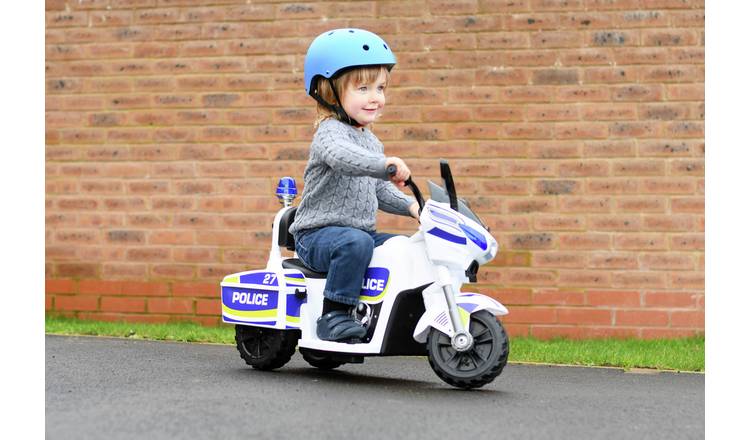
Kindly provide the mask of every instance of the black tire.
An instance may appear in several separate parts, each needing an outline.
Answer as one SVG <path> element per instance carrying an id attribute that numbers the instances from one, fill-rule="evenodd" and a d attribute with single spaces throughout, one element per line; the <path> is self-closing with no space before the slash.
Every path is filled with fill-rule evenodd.
<path id="1" fill-rule="evenodd" d="M 235 325 L 235 333 L 236 346 L 242 359 L 249 365 L 256 369 L 263 370 L 273 370 L 281 367 L 289 361 L 294 353 L 300 335 L 298 330 L 285 330 L 239 325 Z"/>
<path id="2" fill-rule="evenodd" d="M 331 370 L 336 368 L 344 364 L 344 362 L 334 360 L 331 356 L 312 350 L 304 348 L 300 348 L 299 350 L 302 355 L 304 360 L 310 365 L 319 369 L 324 370 Z"/>
<path id="3" fill-rule="evenodd" d="M 452 347 L 450 337 L 432 327 L 427 340 L 428 359 L 431 367 L 442 380 L 455 387 L 467 389 L 481 387 L 491 382 L 501 373 L 507 362 L 509 351 L 509 339 L 501 323 L 490 313 L 486 311 L 480 311 L 471 315 L 469 329 L 474 339 L 474 346 L 465 352 L 458 352 Z"/>

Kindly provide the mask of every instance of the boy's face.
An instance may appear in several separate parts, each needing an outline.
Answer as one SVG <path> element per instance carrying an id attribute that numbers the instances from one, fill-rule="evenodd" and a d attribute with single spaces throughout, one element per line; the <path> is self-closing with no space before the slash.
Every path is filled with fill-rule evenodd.
<path id="1" fill-rule="evenodd" d="M 342 104 L 347 114 L 362 126 L 367 126 L 380 117 L 385 103 L 386 74 L 381 70 L 376 80 L 371 83 L 361 83 L 354 81 L 347 86 L 342 98 Z"/>

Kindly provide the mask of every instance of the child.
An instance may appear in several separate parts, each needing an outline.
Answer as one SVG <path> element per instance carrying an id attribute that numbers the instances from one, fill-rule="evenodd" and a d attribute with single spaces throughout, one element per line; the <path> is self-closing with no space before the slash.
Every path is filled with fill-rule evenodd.
<path id="1" fill-rule="evenodd" d="M 418 218 L 418 204 L 396 189 L 388 180 L 403 187 L 411 173 L 401 158 L 384 156 L 382 144 L 370 130 L 371 124 L 379 118 L 385 103 L 385 93 L 391 69 L 396 62 L 395 57 L 386 43 L 374 33 L 358 29 L 337 29 L 322 34 L 313 41 L 306 54 L 304 71 L 306 91 L 318 102 L 317 130 L 312 141 L 309 160 L 304 173 L 304 192 L 290 231 L 294 236 L 297 254 L 307 267 L 320 272 L 327 272 L 322 316 L 317 323 L 317 335 L 322 340 L 356 342 L 366 335 L 366 329 L 351 317 L 350 308 L 358 303 L 363 278 L 375 248 L 395 235 L 375 232 L 376 210 Z M 386 170 L 391 164 L 396 167 L 395 175 L 389 176 Z"/>

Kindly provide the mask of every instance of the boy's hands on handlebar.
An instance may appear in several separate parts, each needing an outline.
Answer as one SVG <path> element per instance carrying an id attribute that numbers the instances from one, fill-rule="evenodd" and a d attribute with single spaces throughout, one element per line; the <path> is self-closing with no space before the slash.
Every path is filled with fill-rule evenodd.
<path id="1" fill-rule="evenodd" d="M 401 187 L 405 187 L 405 182 L 410 176 L 410 171 L 408 167 L 403 160 L 397 157 L 387 157 L 386 160 L 386 168 L 393 164 L 396 168 L 396 172 L 395 175 L 389 175 L 390 181 L 397 185 Z"/>

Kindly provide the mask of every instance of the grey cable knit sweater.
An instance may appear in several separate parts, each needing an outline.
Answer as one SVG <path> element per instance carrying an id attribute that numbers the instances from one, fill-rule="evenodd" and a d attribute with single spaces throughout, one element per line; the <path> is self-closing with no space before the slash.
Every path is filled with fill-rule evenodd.
<path id="1" fill-rule="evenodd" d="M 369 129 L 361 130 L 334 119 L 328 119 L 321 122 L 313 138 L 308 162 L 304 174 L 304 192 L 293 223 L 289 230 L 295 237 L 300 231 L 327 226 L 345 226 L 374 232 L 377 209 L 392 213 L 406 216 L 410 215 L 408 207 L 415 201 L 402 193 L 388 181 L 383 145 Z"/>

